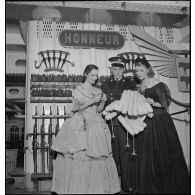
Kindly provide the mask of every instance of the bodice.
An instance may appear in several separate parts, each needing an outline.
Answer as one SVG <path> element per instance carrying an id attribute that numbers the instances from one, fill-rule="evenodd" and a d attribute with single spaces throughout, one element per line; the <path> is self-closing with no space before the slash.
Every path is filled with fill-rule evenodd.
<path id="1" fill-rule="evenodd" d="M 143 95 L 147 98 L 147 97 L 152 99 L 156 102 L 158 102 L 163 106 L 161 107 L 168 108 L 170 104 L 170 96 L 171 98 L 170 92 L 166 84 L 162 82 L 160 82 L 150 88 L 146 88 L 144 92 L 143 91 Z"/>
<path id="2" fill-rule="evenodd" d="M 78 107 L 86 103 L 97 95 L 101 94 L 102 92 L 101 90 L 95 87 L 92 88 L 92 92 L 91 90 L 90 93 L 85 90 L 82 85 L 81 85 L 74 90 L 73 95 L 73 102 L 74 106 L 78 106 Z M 90 118 L 92 119 L 98 115 L 97 110 L 98 103 L 92 105 L 78 112 L 83 112 L 86 118 L 87 117 L 89 120 Z"/>
<path id="3" fill-rule="evenodd" d="M 156 86 L 157 88 L 160 83 L 159 83 L 155 85 L 150 88 L 146 88 L 144 92 L 144 95 L 147 99 L 147 97 L 152 99 L 156 102 L 159 102 L 159 98 L 156 88 Z"/>

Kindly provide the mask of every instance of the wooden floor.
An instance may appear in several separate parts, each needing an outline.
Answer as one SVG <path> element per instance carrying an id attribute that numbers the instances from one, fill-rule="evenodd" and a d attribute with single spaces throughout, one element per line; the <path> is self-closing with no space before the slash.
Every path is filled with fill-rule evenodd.
<path id="1" fill-rule="evenodd" d="M 8 177 L 7 175 L 5 188 L 6 194 L 53 194 L 50 192 L 39 192 L 41 193 L 34 192 L 30 192 L 26 190 L 25 191 L 24 185 L 25 187 L 24 182 L 24 168 L 17 168 L 15 169 L 9 173 L 9 175 Z M 13 179 L 16 181 L 13 183 L 11 183 L 11 179 Z"/>
<path id="2" fill-rule="evenodd" d="M 38 193 L 36 192 L 30 192 L 25 190 L 24 185 L 25 187 L 24 182 L 24 172 L 23 168 L 17 168 L 11 172 L 10 175 L 12 176 L 7 177 L 6 180 L 6 189 L 5 187 L 6 194 L 56 194 L 51 192 L 50 191 L 44 192 L 43 191 Z M 11 184 L 10 181 L 12 180 L 9 178 L 13 178 L 15 181 L 15 182 Z M 129 193 L 122 192 L 120 193 L 117 194 L 131 194 L 133 193 Z M 120 181 L 120 176 L 119 179 Z"/>

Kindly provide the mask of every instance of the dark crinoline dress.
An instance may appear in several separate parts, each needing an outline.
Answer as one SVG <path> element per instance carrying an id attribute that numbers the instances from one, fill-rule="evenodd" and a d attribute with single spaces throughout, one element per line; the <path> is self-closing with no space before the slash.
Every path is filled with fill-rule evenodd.
<path id="1" fill-rule="evenodd" d="M 137 155 L 129 159 L 128 182 L 137 193 L 142 194 L 186 194 L 190 193 L 190 177 L 185 160 L 179 138 L 175 127 L 171 117 L 166 109 L 170 103 L 168 96 L 170 93 L 167 86 L 162 81 L 151 88 L 147 88 L 144 93 L 144 96 L 154 99 L 155 102 L 159 102 L 162 106 L 161 108 L 153 107 L 154 115 L 151 119 L 147 117 L 144 121 L 147 125 L 144 131 L 135 136 L 135 150 Z"/>

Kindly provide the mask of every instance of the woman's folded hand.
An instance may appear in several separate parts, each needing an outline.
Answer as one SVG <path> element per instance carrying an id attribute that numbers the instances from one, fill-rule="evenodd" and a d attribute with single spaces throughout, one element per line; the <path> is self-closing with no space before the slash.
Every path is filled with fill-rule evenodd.
<path id="1" fill-rule="evenodd" d="M 101 98 L 101 95 L 96 95 L 92 100 L 93 103 L 97 103 L 100 102 Z"/>

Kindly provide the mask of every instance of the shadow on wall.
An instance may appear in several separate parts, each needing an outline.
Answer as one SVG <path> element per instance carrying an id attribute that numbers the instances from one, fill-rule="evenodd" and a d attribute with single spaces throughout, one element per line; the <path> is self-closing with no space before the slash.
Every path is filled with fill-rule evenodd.
<path id="1" fill-rule="evenodd" d="M 142 12 L 130 11 L 124 13 L 124 11 L 120 10 L 107 10 L 83 8 L 61 7 L 56 7 L 56 8 L 59 12 L 61 15 L 61 19 L 62 21 L 73 22 L 80 22 L 85 23 L 89 22 L 103 24 L 116 24 L 123 25 L 125 24 L 147 26 L 151 26 L 151 21 L 154 26 L 172 27 L 173 24 L 183 21 L 187 16 L 186 15 L 176 14 L 158 13 L 150 15 L 150 14 Z M 22 20 L 32 20 L 33 16 L 32 15 L 33 10 L 38 7 L 37 6 L 31 5 L 26 5 L 6 4 L 6 23 Z"/>

